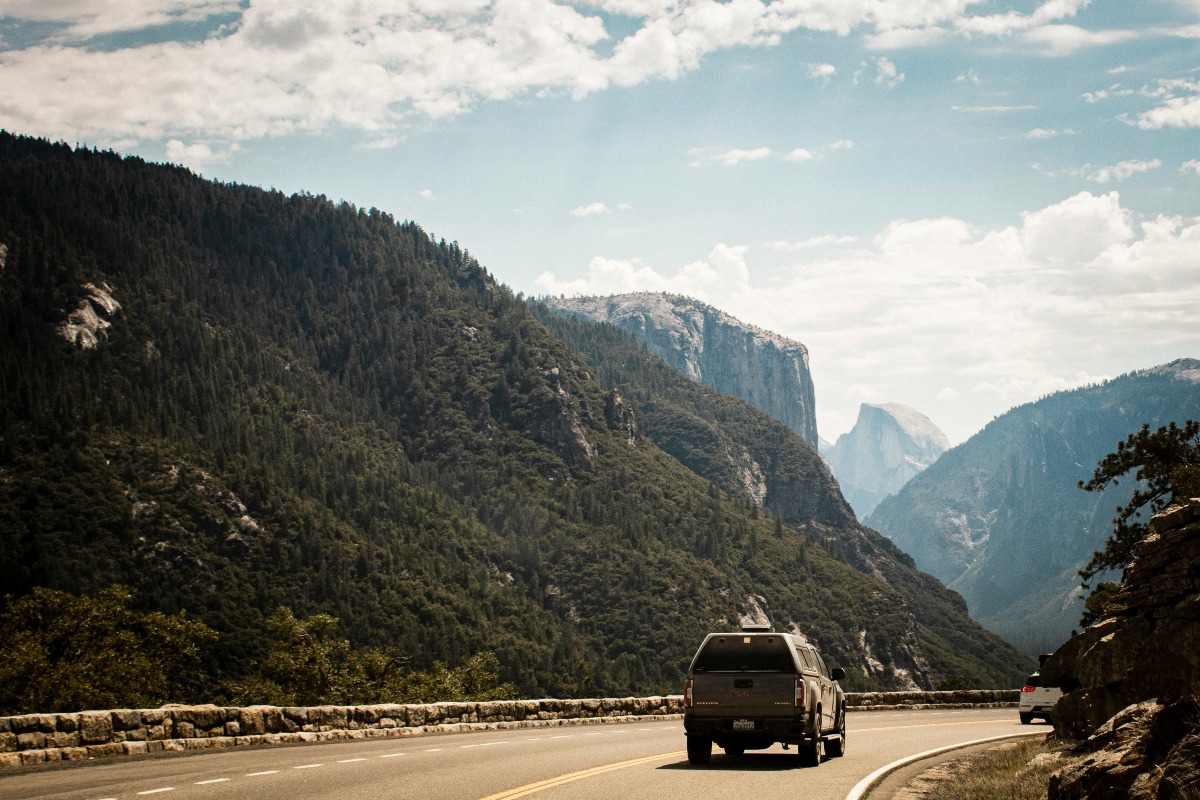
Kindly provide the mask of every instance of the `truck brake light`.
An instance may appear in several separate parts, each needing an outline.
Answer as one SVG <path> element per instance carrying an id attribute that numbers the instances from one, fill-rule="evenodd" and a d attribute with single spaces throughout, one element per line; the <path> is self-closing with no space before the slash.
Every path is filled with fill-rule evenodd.
<path id="1" fill-rule="evenodd" d="M 684 687 L 684 708 L 693 708 L 692 678 L 685 678 Z"/>
<path id="2" fill-rule="evenodd" d="M 795 708 L 801 708 L 805 707 L 805 681 L 801 678 L 797 678 L 795 681 Z"/>
<path id="3" fill-rule="evenodd" d="M 1022 693 L 1031 692 L 1035 692 L 1035 687 L 1031 685 L 1024 685 L 1021 690 Z"/>

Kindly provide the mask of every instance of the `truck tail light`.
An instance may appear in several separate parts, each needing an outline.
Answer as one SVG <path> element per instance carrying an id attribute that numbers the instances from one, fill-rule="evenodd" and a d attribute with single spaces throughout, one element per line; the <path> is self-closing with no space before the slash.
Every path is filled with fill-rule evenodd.
<path id="1" fill-rule="evenodd" d="M 1035 691 L 1035 687 L 1031 685 L 1024 685 L 1021 690 L 1022 693 L 1030 692 L 1030 693 Z"/>
<path id="2" fill-rule="evenodd" d="M 797 678 L 795 681 L 795 708 L 805 708 L 805 683 L 803 679 Z"/>
<path id="3" fill-rule="evenodd" d="M 684 708 L 693 708 L 693 682 L 691 677 L 685 679 L 683 692 L 684 696 Z"/>

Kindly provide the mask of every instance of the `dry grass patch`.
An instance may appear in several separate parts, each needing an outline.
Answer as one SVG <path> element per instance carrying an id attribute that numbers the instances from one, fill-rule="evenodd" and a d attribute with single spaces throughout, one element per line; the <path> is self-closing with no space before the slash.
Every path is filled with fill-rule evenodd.
<path id="1" fill-rule="evenodd" d="M 910 785 L 909 792 L 899 795 L 926 800 L 1046 800 L 1048 775 L 1062 765 L 1061 752 L 1066 748 L 1059 743 L 1027 738 L 1002 744 L 980 753 L 947 762 L 924 774 Z"/>

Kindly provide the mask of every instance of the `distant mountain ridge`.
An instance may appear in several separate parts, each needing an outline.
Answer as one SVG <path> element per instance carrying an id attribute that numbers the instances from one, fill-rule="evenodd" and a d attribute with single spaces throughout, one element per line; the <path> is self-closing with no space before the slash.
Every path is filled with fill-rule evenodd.
<path id="1" fill-rule="evenodd" d="M 897 494 L 882 501 L 866 521 L 911 555 L 919 567 L 932 573 L 965 597 L 973 617 L 1029 653 L 1049 652 L 1065 641 L 1083 613 L 1077 572 L 1109 536 L 1114 509 L 1128 500 L 1132 478 L 1100 494 L 1079 490 L 1078 482 L 1090 478 L 1097 463 L 1145 423 L 1154 428 L 1200 417 L 1200 360 L 1185 358 L 1084 388 L 1058 393 L 1005 413 L 915 477 Z"/>
<path id="2" fill-rule="evenodd" d="M 855 426 L 824 451 L 844 495 L 860 519 L 866 519 L 883 498 L 896 492 L 913 477 L 928 467 L 949 448 L 949 441 L 943 432 L 926 416 L 913 408 L 897 403 L 862 404 Z"/>
<path id="3" fill-rule="evenodd" d="M 544 305 L 557 312 L 615 325 L 646 344 L 648 348 L 692 380 L 743 400 L 780 420 L 797 432 L 815 450 L 818 446 L 814 388 L 805 345 L 742 322 L 720 310 L 684 296 L 652 293 L 632 293 L 605 297 L 543 298 Z"/>

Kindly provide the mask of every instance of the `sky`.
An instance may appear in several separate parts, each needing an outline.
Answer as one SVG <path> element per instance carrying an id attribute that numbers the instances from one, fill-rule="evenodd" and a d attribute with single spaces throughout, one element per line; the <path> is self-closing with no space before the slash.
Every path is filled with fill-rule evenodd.
<path id="1" fill-rule="evenodd" d="M 819 433 L 830 442 L 853 426 L 860 403 L 900 402 L 924 412 L 957 444 L 1015 405 L 1182 357 L 1200 357 L 1200 0 L 773 0 L 561 0 L 0 0 L 0 128 L 185 166 L 211 179 L 312 194 L 385 211 L 469 250 L 501 283 L 528 296 L 662 291 L 687 295 L 808 346 L 816 390 Z"/>

